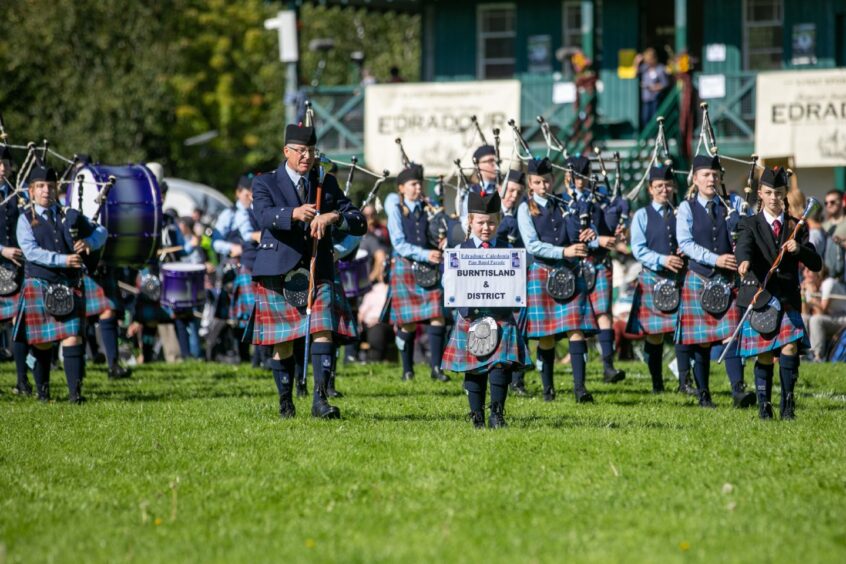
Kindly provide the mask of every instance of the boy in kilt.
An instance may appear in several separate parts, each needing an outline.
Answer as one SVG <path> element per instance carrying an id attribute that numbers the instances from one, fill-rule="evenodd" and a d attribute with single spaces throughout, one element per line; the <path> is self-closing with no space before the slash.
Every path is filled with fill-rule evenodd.
<path id="1" fill-rule="evenodd" d="M 589 260 L 596 269 L 596 285 L 590 292 L 590 300 L 599 328 L 598 335 L 603 365 L 603 380 L 607 383 L 615 383 L 625 379 L 625 371 L 614 368 L 614 343 L 613 318 L 611 314 L 613 285 L 612 280 L 612 270 L 608 252 L 616 247 L 620 209 L 615 205 L 601 206 L 599 201 L 595 201 L 587 184 L 591 174 L 591 164 L 588 158 L 580 156 L 568 158 L 568 166 L 572 166 L 575 176 L 569 183 L 574 189 L 572 196 L 576 202 L 581 213 L 587 213 L 597 235 L 598 245 L 589 248 Z"/>
<path id="2" fill-rule="evenodd" d="M 505 427 L 504 408 L 513 371 L 521 369 L 529 361 L 525 342 L 518 328 L 512 309 L 508 308 L 487 307 L 483 308 L 460 308 L 453 331 L 443 357 L 442 369 L 465 373 L 464 386 L 468 396 L 470 411 L 469 417 L 476 428 L 484 428 L 484 413 L 485 393 L 489 380 L 491 397 L 490 412 L 488 423 L 491 429 Z M 508 244 L 496 238 L 497 225 L 501 208 L 500 195 L 495 191 L 484 197 L 475 191 L 468 194 L 468 221 L 470 236 L 459 248 L 511 248 Z M 500 337 L 492 351 L 482 356 L 477 356 L 470 352 L 468 340 L 472 323 L 485 317 L 491 317 L 497 324 Z"/>
<path id="3" fill-rule="evenodd" d="M 17 219 L 17 238 L 26 261 L 24 283 L 14 332 L 16 340 L 27 342 L 36 361 L 33 371 L 39 400 L 48 401 L 50 396 L 49 383 L 54 343 L 61 342 L 70 403 L 83 403 L 81 390 L 85 372 L 83 336 L 85 321 L 84 285 L 81 272 L 83 265 L 82 254 L 99 249 L 105 242 L 107 235 L 105 228 L 93 224 L 76 210 L 64 211 L 56 202 L 57 177 L 52 168 L 34 167 L 29 179 L 31 207 Z M 71 312 L 57 317 L 49 313 L 45 304 L 50 285 L 63 285 L 65 289 L 70 288 Z"/>
<path id="4" fill-rule="evenodd" d="M 519 205 L 517 217 L 521 236 L 532 259 L 528 274 L 527 300 L 528 304 L 526 334 L 528 339 L 539 339 L 537 354 L 542 364 L 541 373 L 544 401 L 553 401 L 555 397 L 553 374 L 556 342 L 565 336 L 569 338 L 575 397 L 578 403 L 592 402 L 593 398 L 585 386 L 585 376 L 587 348 L 584 334 L 597 332 L 597 324 L 584 279 L 578 270 L 578 261 L 588 257 L 588 247 L 598 245 L 595 231 L 591 228 L 582 229 L 577 215 L 562 207 L 561 202 L 552 193 L 552 169 L 548 158 L 529 160 L 527 176 L 528 187 L 531 192 L 529 199 Z M 560 267 L 575 270 L 575 293 L 567 299 L 556 299 L 549 292 L 547 284 L 551 271 Z"/>
<path id="5" fill-rule="evenodd" d="M 21 212 L 20 204 L 23 200 L 17 197 L 11 197 L 14 191 L 12 184 L 7 178 L 12 169 L 11 151 L 4 144 L 0 150 L 0 201 L 5 201 L 0 210 L 0 267 L 14 273 L 14 278 L 19 286 L 16 291 L 11 289 L 0 296 L 0 325 L 6 330 L 13 324 L 17 314 L 21 291 L 23 254 L 18 244 L 16 233 L 17 222 Z M 30 396 L 33 389 L 28 381 L 26 360 L 29 350 L 27 343 L 12 340 L 10 344 L 16 367 L 17 381 L 12 391 L 15 394 Z"/>
<path id="6" fill-rule="evenodd" d="M 418 285 L 414 270 L 420 265 L 437 268 L 442 260 L 442 250 L 447 240 L 442 238 L 437 249 L 429 237 L 429 222 L 422 191 L 423 167 L 413 164 L 397 175 L 399 197 L 386 208 L 389 234 L 393 250 L 390 290 L 391 300 L 390 304 L 391 322 L 399 326 L 398 339 L 403 372 L 402 381 L 408 381 L 414 379 L 413 362 L 415 330 L 418 323 L 428 322 L 427 330 L 431 355 L 431 379 L 448 382 L 449 378 L 441 368 L 445 334 L 445 322 L 443 308 L 443 292 L 440 280 L 428 287 Z"/>
<path id="7" fill-rule="evenodd" d="M 692 162 L 692 182 L 689 197 L 680 203 L 677 212 L 677 236 L 679 247 L 688 260 L 688 268 L 682 285 L 676 343 L 692 346 L 691 355 L 694 362 L 694 376 L 697 384 L 700 407 L 714 408 L 709 388 L 710 350 L 712 345 L 728 339 L 739 322 L 740 314 L 731 304 L 736 298 L 737 291 L 735 282 L 737 263 L 734 253 L 732 234 L 739 220 L 740 198 L 732 195 L 727 203 L 717 195 L 717 183 L 720 177 L 721 166 L 718 156 L 697 155 Z M 742 361 L 734 343 L 726 358 L 726 368 L 735 407 L 745 408 L 755 404 L 755 394 L 745 390 Z M 709 287 L 727 293 L 727 307 L 722 313 L 707 312 L 701 300 L 714 294 L 706 291 Z"/>
<path id="8" fill-rule="evenodd" d="M 675 333 L 678 320 L 678 307 L 670 311 L 659 309 L 655 303 L 655 284 L 663 280 L 670 280 L 680 289 L 685 263 L 679 252 L 676 231 L 676 219 L 672 205 L 675 185 L 672 167 L 657 166 L 650 169 L 648 178 L 651 203 L 635 212 L 631 227 L 631 246 L 633 255 L 643 268 L 639 275 L 626 330 L 628 334 L 645 336 L 644 350 L 652 382 L 653 394 L 664 391 L 663 374 L 663 348 L 665 335 Z M 688 382 L 690 367 L 689 345 L 676 344 L 675 348 L 679 371 L 679 393 L 696 394 Z"/>
<path id="9" fill-rule="evenodd" d="M 289 418 L 296 414 L 292 397 L 295 377 L 293 342 L 309 332 L 313 341 L 310 358 L 314 372 L 312 415 L 321 418 L 339 418 L 341 411 L 327 402 L 326 387 L 338 340 L 354 336 L 354 319 L 347 319 L 334 295 L 334 268 L 330 228 L 335 224 L 339 230 L 362 236 L 367 228 L 364 218 L 343 193 L 333 175 L 323 177 L 322 192 L 318 215 L 317 197 L 320 177 L 314 164 L 316 137 L 313 127 L 290 125 L 286 128 L 284 152 L 285 160 L 275 171 L 256 178 L 253 187 L 253 209 L 262 233 L 253 271 L 256 300 L 252 317 L 254 345 L 273 345 L 272 373 L 279 393 L 280 417 Z M 310 321 L 296 294 L 300 292 L 293 282 L 308 278 L 314 239 L 318 239 L 314 285 L 314 299 Z M 286 297 L 286 283 L 289 291 Z"/>
<path id="10" fill-rule="evenodd" d="M 747 306 L 765 278 L 782 247 L 785 251 L 783 259 L 756 303 L 778 308 L 776 328 L 768 333 L 760 333 L 749 320 L 741 330 L 740 354 L 745 358 L 757 357 L 754 372 L 760 419 L 773 419 L 771 400 L 773 380 L 773 358 L 778 355 L 781 390 L 780 415 L 783 420 L 795 419 L 794 387 L 798 379 L 801 348 L 808 349 L 810 345 L 801 315 L 799 268 L 800 263 L 815 273 L 822 269 L 822 260 L 809 238 L 808 228 L 803 224 L 795 238 L 789 238 L 799 220 L 786 214 L 787 175 L 782 167 L 775 170 L 766 169 L 762 175 L 758 191 L 759 213 L 742 220 L 739 227 L 737 248 L 738 272 L 744 282 L 738 300 L 738 306 Z"/>

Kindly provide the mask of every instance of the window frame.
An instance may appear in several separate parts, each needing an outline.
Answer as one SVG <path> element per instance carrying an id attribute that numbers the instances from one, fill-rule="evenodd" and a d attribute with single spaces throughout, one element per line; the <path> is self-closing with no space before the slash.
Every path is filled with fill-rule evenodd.
<path id="1" fill-rule="evenodd" d="M 517 46 L 517 32 L 516 28 L 517 14 L 517 4 L 513 2 L 483 3 L 477 5 L 477 24 L 476 28 L 477 44 L 477 67 L 476 71 L 478 79 L 488 79 L 486 72 L 487 65 L 500 65 L 509 64 L 513 65 L 515 75 L 517 70 L 517 58 L 516 54 Z M 512 31 L 487 32 L 482 29 L 485 13 L 504 9 L 512 10 Z M 512 39 L 514 47 L 512 57 L 486 58 L 485 43 L 486 39 Z"/>
<path id="2" fill-rule="evenodd" d="M 747 71 L 760 71 L 777 70 L 784 67 L 784 26 L 785 22 L 784 11 L 784 0 L 769 0 L 772 4 L 777 5 L 779 13 L 780 20 L 771 20 L 749 21 L 749 14 L 750 0 L 743 0 L 742 5 L 743 47 L 743 69 Z M 780 66 L 775 68 L 750 68 L 750 63 L 751 55 L 749 43 L 750 38 L 749 30 L 755 28 L 768 28 L 771 27 L 780 27 L 782 30 L 782 42 L 778 47 L 754 48 L 754 54 L 759 55 L 766 55 L 779 54 L 781 61 Z"/>

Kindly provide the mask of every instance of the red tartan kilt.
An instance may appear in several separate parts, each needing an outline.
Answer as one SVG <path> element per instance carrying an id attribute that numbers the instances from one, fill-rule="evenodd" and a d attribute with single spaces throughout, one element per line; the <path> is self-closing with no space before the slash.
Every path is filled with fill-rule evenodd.
<path id="1" fill-rule="evenodd" d="M 648 269 L 644 268 L 638 276 L 638 280 L 626 329 L 626 333 L 633 335 L 640 336 L 651 334 L 660 334 L 675 332 L 678 318 L 678 309 L 669 313 L 662 312 L 654 306 L 654 286 L 660 279 L 656 273 Z"/>
<path id="2" fill-rule="evenodd" d="M 594 312 L 586 292 L 585 280 L 580 276 L 576 276 L 576 294 L 567 301 L 558 301 L 547 292 L 546 285 L 550 270 L 534 261 L 529 268 L 527 286 L 526 336 L 530 339 L 538 339 L 552 335 L 556 339 L 565 337 L 567 332 L 576 331 L 593 333 L 599 329 Z"/>
<path id="3" fill-rule="evenodd" d="M 21 296 L 21 290 L 17 292 L 6 296 L 0 296 L 0 322 L 13 320 L 16 317 Z"/>
<path id="4" fill-rule="evenodd" d="M 422 288 L 416 284 L 413 272 L 413 261 L 395 255 L 392 266 L 390 286 L 391 294 L 391 322 L 400 325 L 422 322 L 444 316 L 443 299 L 443 290 L 440 283 L 431 288 Z"/>
<path id="5" fill-rule="evenodd" d="M 589 299 L 595 315 L 610 314 L 612 305 L 613 283 L 613 272 L 612 268 L 604 263 L 595 263 L 596 275 L 596 282 L 594 288 L 589 294 Z"/>
<path id="6" fill-rule="evenodd" d="M 98 316 L 108 309 L 114 309 L 110 303 L 102 286 L 88 274 L 84 274 L 84 281 L 85 313 L 86 317 Z"/>
<path id="7" fill-rule="evenodd" d="M 40 279 L 26 278 L 21 295 L 19 309 L 14 330 L 15 340 L 28 343 L 33 345 L 51 343 L 63 340 L 69 337 L 81 336 L 83 332 L 84 321 L 81 316 L 84 311 L 84 297 L 81 289 L 74 287 L 75 303 L 75 310 L 70 314 L 61 318 L 57 318 L 47 313 L 44 306 L 43 288 L 47 287 L 47 283 Z"/>
<path id="8" fill-rule="evenodd" d="M 708 344 L 722 341 L 730 337 L 740 320 L 742 314 L 735 304 L 737 293 L 737 289 L 732 289 L 732 298 L 727 311 L 718 316 L 707 312 L 701 307 L 700 298 L 706 284 L 706 279 L 691 271 L 687 271 L 681 291 L 681 300 L 679 312 L 679 322 L 676 342 L 683 344 Z"/>

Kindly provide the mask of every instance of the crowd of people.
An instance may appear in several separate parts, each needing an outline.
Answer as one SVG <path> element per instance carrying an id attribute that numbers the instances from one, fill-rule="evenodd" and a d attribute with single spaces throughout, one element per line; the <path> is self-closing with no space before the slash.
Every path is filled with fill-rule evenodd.
<path id="1" fill-rule="evenodd" d="M 555 357 L 571 366 L 575 402 L 594 402 L 587 380 L 588 343 L 596 339 L 605 383 L 618 383 L 627 377 L 614 360 L 639 356 L 646 363 L 654 394 L 665 392 L 665 345 L 673 347 L 677 392 L 695 397 L 701 407 L 714 408 L 709 382 L 712 358 L 723 356 L 735 408 L 758 406 L 761 419 L 773 418 L 772 389 L 776 360 L 781 384 L 781 419 L 793 419 L 800 359 L 823 361 L 846 324 L 846 293 L 843 280 L 846 233 L 842 194 L 833 190 L 826 195 L 826 219 L 806 213 L 802 194 L 790 190 L 784 169 L 765 169 L 760 176 L 756 209 L 734 193 L 720 192 L 722 166 L 717 156 L 699 155 L 693 158 L 690 189 L 682 193 L 672 166 L 653 165 L 648 172 L 649 202 L 630 217 L 629 201 L 596 183 L 588 157 L 568 157 L 561 182 L 550 159 L 527 159 L 524 165 L 502 172 L 497 149 L 486 144 L 475 149 L 476 176 L 461 197 L 457 216 L 448 215 L 426 197 L 424 168 L 409 161 L 396 177 L 396 191 L 386 196 L 384 220 L 371 203 L 359 210 L 340 188 L 329 160 L 317 157 L 314 128 L 288 125 L 281 164 L 275 171 L 241 177 L 237 184 L 235 205 L 208 222 L 201 211 L 184 218 L 165 208 L 156 260 L 138 269 L 90 259 L 107 243 L 107 229 L 75 208 L 60 205 L 62 184 L 56 172 L 40 160 L 28 170 L 26 197 L 13 197 L 11 153 L 5 147 L 0 163 L 2 264 L 10 274 L 0 278 L 0 318 L 6 325 L 5 344 L 19 374 L 14 393 L 50 400 L 50 376 L 60 343 L 70 402 L 81 402 L 86 356 L 96 361 L 102 350 L 110 378 L 130 377 L 130 365 L 193 358 L 254 365 L 270 371 L 277 388 L 281 418 L 296 416 L 293 394 L 307 396 L 309 364 L 313 375 L 312 416 L 338 418 L 341 411 L 328 400 L 341 396 L 336 380 L 339 363 L 400 360 L 399 379 L 414 380 L 416 363 L 429 362 L 431 379 L 449 383 L 451 373 L 463 374 L 473 425 L 484 428 L 487 387 L 490 391 L 488 427 L 503 427 L 507 394 L 527 396 L 526 373 L 537 369 L 544 401 L 556 400 Z M 443 251 L 448 247 L 527 249 L 527 308 L 445 308 L 441 278 Z M 171 289 L 163 272 L 185 264 L 202 273 L 200 297 L 186 305 L 163 299 Z M 754 357 L 754 392 L 746 388 L 744 371 Z M 168 192 L 160 165 L 150 165 L 163 196 Z M 121 358 L 120 335 L 131 351 Z M 556 344 L 568 340 L 566 357 Z"/>

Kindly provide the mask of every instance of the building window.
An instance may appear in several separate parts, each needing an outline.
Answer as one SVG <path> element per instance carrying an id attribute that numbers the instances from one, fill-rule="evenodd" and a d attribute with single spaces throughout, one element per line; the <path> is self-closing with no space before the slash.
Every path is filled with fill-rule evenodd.
<path id="1" fill-rule="evenodd" d="M 562 8 L 563 12 L 562 46 L 566 48 L 582 48 L 582 19 L 581 0 L 565 0 Z"/>
<path id="2" fill-rule="evenodd" d="M 505 78 L 513 77 L 516 64 L 515 56 L 516 28 L 516 9 L 515 4 L 484 4 L 478 6 L 478 54 L 477 75 L 482 79 Z"/>
<path id="3" fill-rule="evenodd" d="M 769 70 L 782 68 L 783 60 L 783 0 L 744 0 L 744 65 L 747 70 Z"/>

